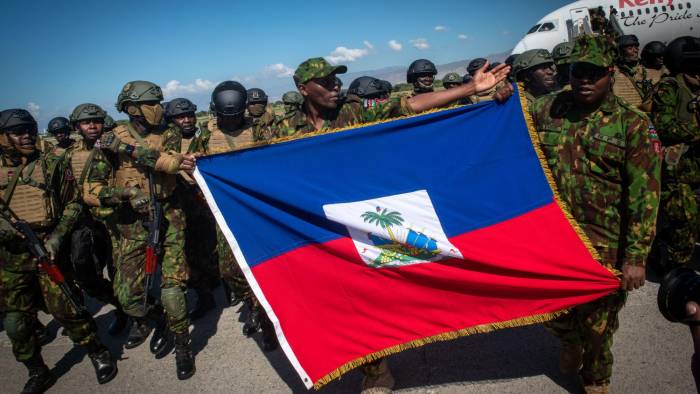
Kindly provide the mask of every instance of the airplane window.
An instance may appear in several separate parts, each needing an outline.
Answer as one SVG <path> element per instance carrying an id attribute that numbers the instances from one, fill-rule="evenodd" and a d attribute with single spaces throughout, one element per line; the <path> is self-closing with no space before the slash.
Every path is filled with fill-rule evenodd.
<path id="1" fill-rule="evenodd" d="M 642 10 L 640 9 L 637 10 L 638 15 L 641 15 L 642 14 Z"/>
<path id="2" fill-rule="evenodd" d="M 536 32 L 541 25 L 539 24 L 537 24 L 531 28 L 527 33 L 528 34 L 530 34 Z"/>
<path id="3" fill-rule="evenodd" d="M 658 13 L 658 7 L 654 7 L 654 13 Z"/>
<path id="4" fill-rule="evenodd" d="M 675 10 L 675 6 L 672 4 L 669 5 L 672 12 L 673 11 Z"/>
<path id="5" fill-rule="evenodd" d="M 646 14 L 650 14 L 650 9 L 648 8 L 644 9 L 646 10 Z"/>
<path id="6" fill-rule="evenodd" d="M 554 23 L 550 22 L 547 22 L 543 23 L 538 31 L 543 32 L 547 31 L 551 31 L 555 30 L 555 26 Z"/>
<path id="7" fill-rule="evenodd" d="M 681 3 L 678 4 L 678 9 L 681 10 L 683 9 L 683 4 Z"/>
<path id="8" fill-rule="evenodd" d="M 666 6 L 662 6 L 662 12 L 666 12 Z"/>
<path id="9" fill-rule="evenodd" d="M 692 8 L 691 7 L 691 3 L 690 2 L 686 3 L 687 10 L 688 9 Z"/>

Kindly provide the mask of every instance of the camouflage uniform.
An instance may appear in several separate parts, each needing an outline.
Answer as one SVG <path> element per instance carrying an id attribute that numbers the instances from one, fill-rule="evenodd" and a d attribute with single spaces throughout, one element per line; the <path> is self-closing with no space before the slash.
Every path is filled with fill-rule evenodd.
<path id="1" fill-rule="evenodd" d="M 665 148 L 664 167 L 659 233 L 655 245 L 655 251 L 667 256 L 672 264 L 683 265 L 690 263 L 698 236 L 698 229 L 700 225 L 700 200 L 696 191 L 700 185 L 700 110 L 698 106 L 698 92 L 693 93 L 686 83 L 682 73 L 672 77 L 666 77 L 659 84 L 653 99 L 653 119 L 659 130 L 659 136 Z M 665 269 L 673 267 L 661 267 Z"/>
<path id="2" fill-rule="evenodd" d="M 656 135 L 647 117 L 626 102 L 610 94 L 595 112 L 587 114 L 576 107 L 572 91 L 563 91 L 539 98 L 531 107 L 540 144 L 552 173 L 562 201 L 582 228 L 601 258 L 600 262 L 607 267 L 619 267 L 623 264 L 644 265 L 654 235 L 660 184 L 660 157 L 655 151 Z M 621 290 L 600 299 L 573 308 L 571 312 L 546 325 L 568 346 L 583 346 L 583 368 L 580 373 L 585 382 L 608 383 L 612 373 L 612 355 L 611 350 L 613 335 L 618 326 L 617 314 L 625 302 L 626 293 Z M 611 65 L 613 60 L 602 49 L 604 45 L 598 37 L 583 36 L 577 42 L 572 54 L 571 62 L 587 62 L 603 67 Z"/>
<path id="3" fill-rule="evenodd" d="M 622 63 L 615 66 L 615 82 L 613 86 L 613 93 L 618 96 L 624 99 L 630 104 L 638 108 L 643 108 L 644 101 L 648 98 L 652 91 L 653 83 L 651 79 L 647 74 L 647 69 L 639 62 L 632 66 Z"/>
<path id="4" fill-rule="evenodd" d="M 258 117 L 253 117 L 253 129 L 254 141 L 264 141 L 269 140 L 275 137 L 272 133 L 273 128 L 272 127 L 275 122 L 275 117 L 271 109 L 267 107 L 265 112 L 262 116 Z"/>
<path id="5" fill-rule="evenodd" d="M 65 296 L 46 274 L 37 270 L 37 262 L 28 251 L 19 234 L 10 228 L 8 218 L 4 216 L 0 219 L 2 230 L 0 234 L 0 262 L 0 313 L 4 314 L 3 324 L 12 343 L 13 353 L 18 361 L 27 361 L 39 355 L 40 349 L 33 330 L 37 309 L 45 309 L 63 326 L 74 343 L 81 345 L 88 345 L 97 342 L 96 325 L 92 318 L 73 309 Z M 68 164 L 65 159 L 50 152 L 40 150 L 24 163 L 22 158 L 10 148 L 5 148 L 0 160 L 0 192 L 18 216 L 28 222 L 40 238 L 54 239 L 61 245 L 80 217 L 81 207 Z M 69 274 L 66 250 L 60 250 L 55 262 L 65 274 Z M 9 185 L 18 173 L 21 173 L 11 197 L 7 193 Z"/>
<path id="6" fill-rule="evenodd" d="M 302 107 L 304 100 L 301 94 L 295 91 L 285 92 L 282 98 L 284 105 L 284 114 L 280 116 L 276 117 L 271 127 L 271 131 L 274 137 L 283 137 L 288 136 L 285 134 L 279 134 L 279 130 L 290 131 L 294 132 L 294 128 L 291 127 L 291 119 L 296 117 Z"/>
<path id="7" fill-rule="evenodd" d="M 188 278 L 188 272 L 184 257 L 185 229 L 185 218 L 181 208 L 181 200 L 174 192 L 176 184 L 176 173 L 182 158 L 180 152 L 181 136 L 170 128 L 166 131 L 140 135 L 131 124 L 116 126 L 113 132 L 121 141 L 136 147 L 161 152 L 153 164 L 135 160 L 125 153 L 113 155 L 103 150 L 96 154 L 86 176 L 87 180 L 84 186 L 85 199 L 88 204 L 99 207 L 111 207 L 117 233 L 120 238 L 116 275 L 114 281 L 114 290 L 125 312 L 132 317 L 143 318 L 149 313 L 145 307 L 144 269 L 148 232 L 141 219 L 145 216 L 134 211 L 128 202 L 123 203 L 120 195 L 128 188 L 137 188 L 148 194 L 148 177 L 146 171 L 154 171 L 157 198 L 162 205 L 164 218 L 162 244 L 163 253 L 160 264 L 162 274 L 161 287 L 161 300 L 166 311 L 170 329 L 176 333 L 187 332 L 189 324 L 183 289 Z"/>

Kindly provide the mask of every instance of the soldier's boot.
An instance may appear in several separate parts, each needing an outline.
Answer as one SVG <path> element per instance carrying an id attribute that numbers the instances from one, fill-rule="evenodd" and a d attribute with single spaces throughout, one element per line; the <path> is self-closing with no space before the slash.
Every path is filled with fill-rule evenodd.
<path id="1" fill-rule="evenodd" d="M 261 325 L 260 323 L 262 334 L 262 349 L 267 352 L 272 351 L 278 348 L 279 344 L 275 332 L 274 326 L 270 319 L 265 313 L 261 313 Z"/>
<path id="2" fill-rule="evenodd" d="M 584 388 L 584 392 L 587 394 L 610 394 L 609 384 L 607 383 L 592 383 L 590 384 L 585 384 L 583 388 Z"/>
<path id="3" fill-rule="evenodd" d="M 384 394 L 391 393 L 395 384 L 394 378 L 388 366 L 386 358 L 383 358 L 363 367 L 364 379 L 363 377 L 361 394 Z"/>
<path id="4" fill-rule="evenodd" d="M 51 372 L 46 364 L 45 364 L 41 355 L 35 355 L 30 359 L 23 362 L 27 368 L 29 373 L 29 378 L 24 387 L 21 393 L 24 394 L 34 394 L 43 393 L 56 382 L 56 377 Z"/>
<path id="5" fill-rule="evenodd" d="M 110 336 L 116 336 L 122 332 L 125 329 L 128 322 L 128 315 L 125 314 L 121 308 L 117 308 L 114 312 L 114 319 L 110 324 L 107 331 Z"/>
<path id="6" fill-rule="evenodd" d="M 566 375 L 573 375 L 577 373 L 581 367 L 583 362 L 583 349 L 580 345 L 568 344 L 564 344 L 560 354 L 559 367 L 560 371 Z"/>
<path id="7" fill-rule="evenodd" d="M 88 354 L 95 370 L 97 380 L 99 384 L 104 384 L 112 380 L 117 374 L 118 370 L 117 365 L 108 349 L 96 340 L 95 340 L 87 344 Z"/>
<path id="8" fill-rule="evenodd" d="M 261 314 L 259 308 L 254 307 L 250 301 L 246 301 L 249 307 L 249 312 L 246 320 L 243 326 L 242 331 L 245 336 L 249 337 L 259 331 L 261 326 L 260 324 Z"/>
<path id="9" fill-rule="evenodd" d="M 194 375 L 196 370 L 195 363 L 195 359 L 190 346 L 190 337 L 189 332 L 185 331 L 185 332 L 175 334 L 175 354 L 177 378 L 180 380 L 184 380 L 188 379 Z"/>
<path id="10" fill-rule="evenodd" d="M 41 323 L 38 319 L 35 319 L 34 332 L 38 345 L 42 346 L 46 345 L 51 342 L 51 337 L 48 332 L 47 327 Z"/>
<path id="11" fill-rule="evenodd" d="M 155 321 L 155 329 L 149 345 L 150 350 L 156 359 L 161 359 L 170 353 L 173 347 L 172 334 L 168 327 L 166 315 L 161 305 L 159 305 L 152 308 L 149 312 L 149 317 Z"/>
<path id="12" fill-rule="evenodd" d="M 234 306 L 238 305 L 244 301 L 244 297 L 231 289 L 231 287 L 227 282 L 222 280 L 222 283 L 223 287 L 226 297 L 227 302 L 229 306 Z"/>
<path id="13" fill-rule="evenodd" d="M 210 311 L 215 308 L 215 301 L 213 296 L 209 290 L 202 288 L 194 288 L 197 295 L 197 301 L 195 307 L 188 312 L 191 321 L 197 320 L 203 317 Z"/>
<path id="14" fill-rule="evenodd" d="M 146 341 L 151 330 L 149 326 L 146 318 L 132 318 L 132 325 L 126 342 L 123 348 L 130 349 L 135 348 L 139 346 Z"/>

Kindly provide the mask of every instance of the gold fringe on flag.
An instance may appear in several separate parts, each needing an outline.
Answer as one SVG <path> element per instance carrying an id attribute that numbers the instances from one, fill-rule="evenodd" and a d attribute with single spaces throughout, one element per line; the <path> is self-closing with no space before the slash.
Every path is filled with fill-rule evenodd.
<path id="1" fill-rule="evenodd" d="M 566 309 L 561 311 L 529 316 L 501 322 L 497 322 L 474 326 L 454 331 L 423 338 L 390 347 L 385 349 L 351 361 L 346 363 L 330 373 L 326 375 L 313 384 L 314 389 L 318 390 L 333 380 L 338 378 L 342 375 L 358 367 L 363 365 L 405 350 L 416 348 L 432 343 L 452 340 L 469 335 L 486 333 L 502 329 L 519 327 L 546 322 L 554 319 L 569 312 Z"/>

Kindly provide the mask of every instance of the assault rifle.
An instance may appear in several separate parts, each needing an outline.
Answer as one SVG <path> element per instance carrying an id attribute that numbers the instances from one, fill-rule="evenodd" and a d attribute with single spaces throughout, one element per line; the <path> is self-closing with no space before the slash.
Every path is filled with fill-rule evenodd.
<path id="1" fill-rule="evenodd" d="M 154 177 L 153 171 L 148 171 L 150 202 L 148 229 L 148 236 L 146 248 L 146 256 L 144 272 L 145 272 L 145 290 L 146 294 L 144 303 L 147 304 L 148 300 L 148 293 L 154 282 L 154 276 L 156 271 L 158 260 L 162 250 L 160 240 L 161 236 L 160 233 L 163 216 L 162 207 L 156 196 Z"/>
<path id="2" fill-rule="evenodd" d="M 79 313 L 86 313 L 86 309 L 79 297 L 75 295 L 59 268 L 51 259 L 43 243 L 25 220 L 20 219 L 2 199 L 0 199 L 0 207 L 4 211 L 9 214 L 10 218 L 8 219 L 17 232 L 23 235 L 29 251 L 32 256 L 37 260 L 39 269 L 46 273 L 52 282 L 56 284 L 74 309 Z"/>

